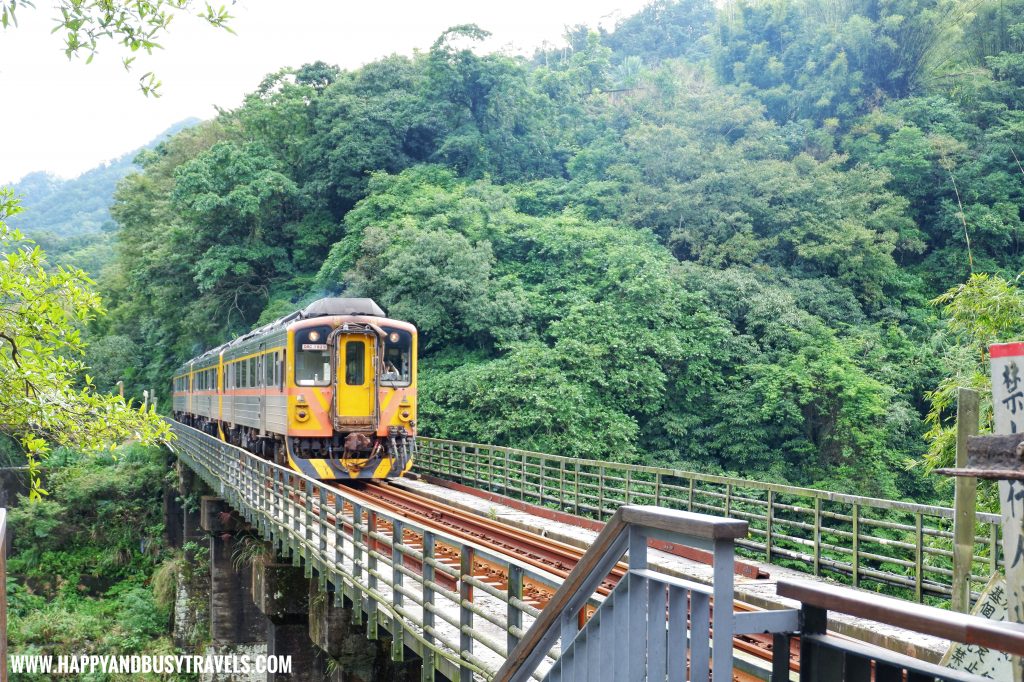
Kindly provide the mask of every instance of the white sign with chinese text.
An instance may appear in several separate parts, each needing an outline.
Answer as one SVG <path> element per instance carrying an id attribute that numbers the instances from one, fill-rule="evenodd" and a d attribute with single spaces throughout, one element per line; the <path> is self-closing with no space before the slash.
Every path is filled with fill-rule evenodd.
<path id="1" fill-rule="evenodd" d="M 1024 624 L 1024 531 L 1024 481 L 1014 480 L 999 480 L 1000 508 L 1002 519 L 1003 552 L 1005 564 L 1007 605 L 1007 620 Z M 1024 343 L 1008 343 L 990 345 L 993 399 L 993 433 L 1003 435 L 1024 432 Z M 1019 658 L 1012 678 L 1016 682 L 1023 682 Z"/>
<path id="2" fill-rule="evenodd" d="M 996 680 L 1008 680 L 1012 678 L 1011 660 L 1008 654 L 975 644 L 954 643 L 943 658 L 941 664 L 949 668 L 983 676 Z M 1007 612 L 1006 583 L 1002 575 L 996 574 L 989 581 L 972 611 L 972 615 L 979 616 L 995 621 L 1005 620 Z"/>

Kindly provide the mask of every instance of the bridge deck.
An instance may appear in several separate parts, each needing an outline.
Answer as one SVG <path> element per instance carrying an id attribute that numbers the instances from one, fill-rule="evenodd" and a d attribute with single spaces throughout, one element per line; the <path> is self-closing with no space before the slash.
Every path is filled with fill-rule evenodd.
<path id="1" fill-rule="evenodd" d="M 548 518 L 549 512 L 512 500 L 513 506 L 496 501 L 501 497 L 489 493 L 486 498 L 466 491 L 463 486 L 454 485 L 429 477 L 431 481 L 404 479 L 399 484 L 424 496 L 516 526 L 582 548 L 589 547 L 597 535 L 595 530 Z M 948 649 L 948 640 L 909 631 L 872 621 L 868 622 L 843 614 L 829 613 L 829 630 L 923 660 L 937 662 Z M 776 585 L 779 580 L 793 580 L 826 584 L 836 584 L 801 572 L 775 565 L 759 564 L 768 578 L 753 578 L 736 574 L 735 587 L 737 600 L 765 609 L 798 608 L 800 603 L 776 595 Z M 650 550 L 649 561 L 663 572 L 710 585 L 714 574 L 711 566 L 660 551 Z M 583 526 L 594 522 L 581 518 Z"/>

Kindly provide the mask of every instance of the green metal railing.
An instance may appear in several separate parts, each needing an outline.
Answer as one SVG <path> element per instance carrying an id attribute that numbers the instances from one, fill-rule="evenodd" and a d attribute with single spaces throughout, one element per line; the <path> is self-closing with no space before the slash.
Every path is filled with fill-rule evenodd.
<path id="1" fill-rule="evenodd" d="M 623 504 L 647 504 L 742 519 L 749 523 L 750 535 L 736 543 L 742 554 L 815 574 L 839 577 L 855 586 L 882 585 L 900 596 L 922 602 L 926 596 L 950 598 L 953 575 L 953 508 L 874 498 L 690 472 L 667 468 L 578 459 L 497 446 L 419 437 L 416 470 L 517 499 L 605 521 Z M 972 591 L 979 591 L 1002 563 L 999 537 L 1000 516 L 979 512 L 971 568 Z"/>
<path id="2" fill-rule="evenodd" d="M 564 581 L 514 557 L 383 510 L 352 495 L 345 486 L 315 480 L 175 421 L 169 422 L 176 437 L 171 446 L 176 455 L 273 547 L 278 556 L 304 568 L 306 577 L 317 580 L 322 592 L 333 592 L 336 605 L 351 604 L 353 621 L 366 624 L 367 637 L 377 640 L 386 631 L 392 640 L 392 658 L 402 660 L 406 646 L 422 658 L 422 680 L 433 682 L 436 671 L 447 679 L 462 682 L 492 679 L 525 639 L 533 666 L 517 680 L 541 679 L 562 652 L 547 635 L 550 623 L 535 634 L 531 629 L 543 614 L 524 590 L 524 584 L 542 585 L 554 595 L 548 621 L 556 614 L 565 647 L 578 635 L 578 617 L 587 607 L 597 608 L 604 598 L 595 591 L 632 541 L 629 584 L 661 586 L 663 594 L 668 581 L 681 582 L 644 563 L 648 536 L 657 535 L 676 543 L 712 550 L 717 560 L 713 587 L 685 587 L 696 595 L 715 594 L 725 603 L 732 603 L 734 539 L 746 525 L 720 519 L 640 507 L 625 508 L 602 536 L 609 540 L 586 553 L 573 573 Z M 732 650 L 727 645 L 737 624 L 748 624 L 747 632 L 796 628 L 796 618 L 781 622 L 778 617 L 718 611 L 689 629 L 695 639 L 719 644 L 711 659 L 720 671 L 732 669 Z M 685 648 L 689 636 L 684 631 L 674 646 Z M 485 578 L 476 568 L 486 564 Z M 0 509 L 0 541 L 4 518 Z M 499 578 L 490 572 L 497 566 Z M 630 601 L 620 595 L 619 604 Z"/>

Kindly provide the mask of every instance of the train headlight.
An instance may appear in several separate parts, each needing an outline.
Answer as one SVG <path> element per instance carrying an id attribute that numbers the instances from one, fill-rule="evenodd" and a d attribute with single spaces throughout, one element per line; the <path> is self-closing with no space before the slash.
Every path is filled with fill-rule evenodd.
<path id="1" fill-rule="evenodd" d="M 389 340 L 392 344 L 397 344 L 400 338 L 400 335 L 396 332 L 391 332 L 388 338 Z"/>
<path id="2" fill-rule="evenodd" d="M 404 410 L 400 413 L 400 417 L 402 421 L 407 421 L 410 419 L 411 415 L 410 411 L 406 410 Z"/>
<path id="3" fill-rule="evenodd" d="M 310 342 L 315 343 L 319 341 L 320 337 L 320 333 L 314 330 L 310 332 L 308 337 Z"/>
<path id="4" fill-rule="evenodd" d="M 309 418 L 309 414 L 307 410 L 303 409 L 298 409 L 295 414 L 296 420 L 300 422 L 306 422 Z"/>

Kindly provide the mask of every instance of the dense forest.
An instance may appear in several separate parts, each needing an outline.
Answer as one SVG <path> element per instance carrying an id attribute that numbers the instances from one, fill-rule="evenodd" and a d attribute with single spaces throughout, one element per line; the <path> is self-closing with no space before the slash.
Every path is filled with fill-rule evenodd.
<path id="1" fill-rule="evenodd" d="M 1024 186 L 1024 1 L 737 0 L 718 9 L 708 0 L 658 0 L 609 31 L 571 27 L 564 47 L 525 58 L 475 49 L 487 32 L 473 25 L 455 26 L 413 57 L 386 56 L 349 72 L 319 62 L 269 74 L 239 107 L 178 134 L 135 159 L 142 170 L 120 182 L 113 205 L 117 258 L 97 274 L 110 313 L 91 327 L 90 364 L 101 387 L 125 377 L 132 391 L 166 386 L 177 362 L 330 292 L 373 297 L 390 313 L 420 326 L 421 342 L 421 431 L 429 435 L 503 444 L 573 456 L 652 462 L 877 495 L 933 499 L 942 493 L 918 464 L 950 414 L 941 386 L 980 368 L 971 309 L 948 296 L 952 322 L 935 299 L 977 272 L 974 288 L 1017 296 L 1012 280 L 1024 267 L 1021 235 Z"/>

